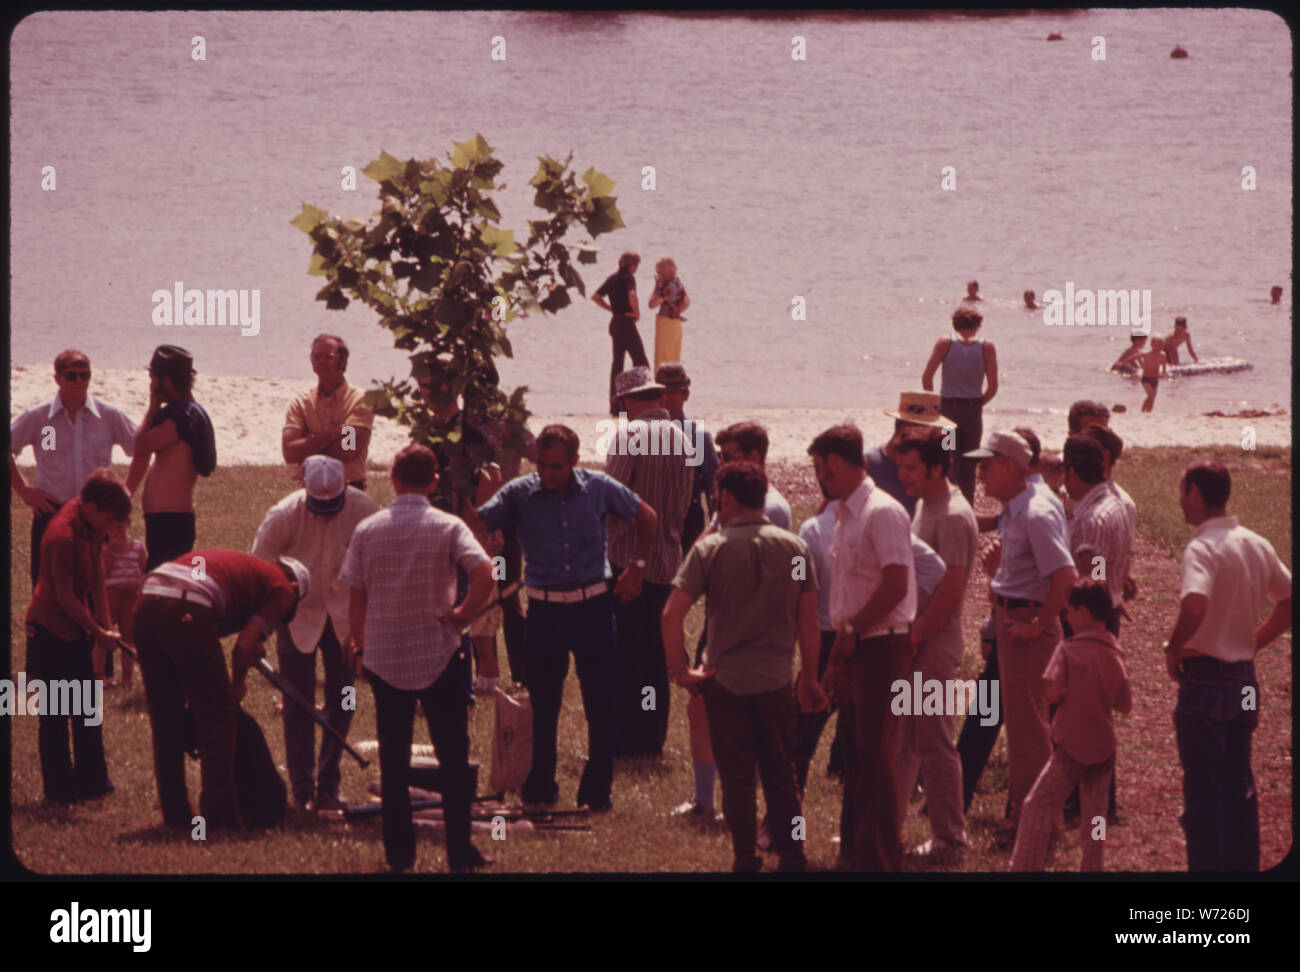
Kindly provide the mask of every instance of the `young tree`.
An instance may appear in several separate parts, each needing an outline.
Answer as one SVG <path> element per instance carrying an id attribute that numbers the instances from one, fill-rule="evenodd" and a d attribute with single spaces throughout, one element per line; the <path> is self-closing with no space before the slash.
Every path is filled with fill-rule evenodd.
<path id="1" fill-rule="evenodd" d="M 400 161 L 384 151 L 363 173 L 377 182 L 381 209 L 368 221 L 341 218 L 306 204 L 291 223 L 308 234 L 314 245 L 308 273 L 328 280 L 317 296 L 330 309 L 344 309 L 355 299 L 374 309 L 399 349 L 411 351 L 412 378 L 464 395 L 464 420 L 486 434 L 491 444 L 465 448 L 457 430 L 435 418 L 407 379 L 385 381 L 367 392 L 366 402 L 377 413 L 410 427 L 413 441 L 439 444 L 454 461 L 450 470 L 455 488 L 465 495 L 470 475 L 499 454 L 503 466 L 517 463 L 527 450 L 525 385 L 507 397 L 500 391 L 493 357 L 513 354 L 504 326 L 520 314 L 557 311 L 571 303 L 570 287 L 585 296 L 585 285 L 569 255 L 573 248 L 578 263 L 596 263 L 595 247 L 564 242 L 571 229 L 584 229 L 589 240 L 624 226 L 611 192 L 615 182 L 592 167 L 579 178 L 570 167 L 572 152 L 563 163 L 543 155 L 530 185 L 535 186 L 534 204 L 550 217 L 528 221 L 527 242 L 519 246 L 510 229 L 503 229 L 493 194 L 507 187 L 495 181 L 503 167 L 481 135 L 455 145 L 444 163 L 436 159 Z"/>

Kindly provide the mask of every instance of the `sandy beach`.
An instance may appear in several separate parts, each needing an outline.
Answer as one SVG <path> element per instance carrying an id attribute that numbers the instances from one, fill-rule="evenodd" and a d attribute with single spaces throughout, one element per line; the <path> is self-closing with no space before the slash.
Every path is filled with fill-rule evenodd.
<path id="1" fill-rule="evenodd" d="M 302 380 L 198 375 L 194 397 L 208 412 L 216 429 L 218 462 L 226 465 L 281 463 L 280 432 L 288 402 L 314 380 L 307 374 Z M 714 410 L 686 413 L 712 431 L 746 419 L 764 424 L 771 439 L 769 459 L 803 461 L 807 446 L 819 431 L 844 420 L 858 424 L 868 444 L 884 442 L 891 433 L 893 421 L 882 409 L 896 407 L 897 402 L 883 399 L 875 406 L 833 409 L 754 409 L 732 412 Z M 1130 446 L 1180 445 L 1190 449 L 1217 444 L 1241 444 L 1245 426 L 1253 426 L 1258 446 L 1288 446 L 1292 437 L 1290 414 L 1250 418 L 1125 413 L 1112 415 L 1111 426 Z M 1011 407 L 1011 394 L 1000 395 L 984 413 L 985 429 L 1026 425 L 1036 430 L 1048 448 L 1058 448 L 1066 435 L 1067 394 L 1059 411 L 1017 410 Z M 123 409 L 136 422 L 143 413 L 148 395 L 145 370 L 94 369 L 90 393 Z M 52 398 L 56 391 L 50 364 L 11 366 L 11 419 L 29 407 Z M 567 424 L 579 434 L 583 461 L 603 460 L 596 450 L 599 422 L 609 416 L 591 415 L 533 415 L 529 424 L 534 433 L 553 421 Z M 387 465 L 408 440 L 406 429 L 382 417 L 376 421 L 369 459 Z M 33 462 L 29 453 L 19 458 L 24 465 Z M 119 452 L 114 458 L 127 461 Z"/>

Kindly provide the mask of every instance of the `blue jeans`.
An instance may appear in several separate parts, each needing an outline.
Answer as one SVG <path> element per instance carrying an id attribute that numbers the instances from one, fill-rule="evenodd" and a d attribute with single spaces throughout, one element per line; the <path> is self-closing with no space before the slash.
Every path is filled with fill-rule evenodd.
<path id="1" fill-rule="evenodd" d="M 1251 766 L 1251 738 L 1258 721 L 1258 685 L 1253 661 L 1228 663 L 1204 656 L 1183 659 L 1181 682 L 1174 714 L 1178 750 L 1184 773 L 1184 808 L 1181 821 L 1186 837 L 1189 871 L 1259 871 L 1260 863 L 1258 801 Z M 1254 707 L 1243 707 L 1246 687 L 1253 689 Z"/>
<path id="2" fill-rule="evenodd" d="M 567 604 L 530 599 L 526 621 L 525 650 L 529 687 L 533 709 L 533 741 L 532 766 L 521 793 L 524 802 L 554 803 L 560 797 L 556 778 L 558 722 L 570 650 L 573 654 L 588 726 L 588 759 L 577 793 L 577 803 L 597 807 L 609 806 L 613 772 L 614 744 L 614 666 L 615 627 L 611 594 L 602 594 L 585 601 Z"/>

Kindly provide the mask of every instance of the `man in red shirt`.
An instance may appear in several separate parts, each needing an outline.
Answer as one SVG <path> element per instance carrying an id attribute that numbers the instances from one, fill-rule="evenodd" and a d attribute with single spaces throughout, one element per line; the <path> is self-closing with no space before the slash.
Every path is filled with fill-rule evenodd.
<path id="1" fill-rule="evenodd" d="M 37 582 L 27 616 L 27 675 L 30 681 L 41 680 L 48 687 L 56 681 L 73 680 L 76 685 L 90 685 L 94 680 L 92 641 L 107 649 L 113 648 L 117 634 L 111 627 L 100 557 L 105 537 L 116 523 L 129 521 L 131 506 L 130 494 L 109 468 L 96 469 L 84 484 L 79 495 L 63 505 L 44 531 Z M 115 789 L 108 777 L 100 722 L 81 717 L 72 719 L 72 742 L 76 768 L 68 751 L 68 711 L 54 712 L 53 698 L 48 696 L 39 720 L 38 743 L 45 799 L 49 802 L 65 803 L 105 795 Z"/>
<path id="2" fill-rule="evenodd" d="M 208 828 L 234 827 L 240 825 L 235 780 L 235 750 L 239 702 L 246 692 L 246 672 L 265 651 L 262 641 L 293 616 L 299 601 L 309 594 L 310 575 L 302 563 L 285 556 L 274 564 L 244 553 L 219 549 L 200 549 L 160 566 L 146 576 L 135 616 L 135 633 L 152 726 L 156 778 L 164 821 L 167 826 L 190 828 L 194 817 L 185 784 L 183 743 L 189 729 L 184 709 L 188 701 L 197 735 L 202 777 L 201 813 Z M 232 656 L 232 671 L 228 675 L 220 638 L 237 632 L 238 637 Z"/>

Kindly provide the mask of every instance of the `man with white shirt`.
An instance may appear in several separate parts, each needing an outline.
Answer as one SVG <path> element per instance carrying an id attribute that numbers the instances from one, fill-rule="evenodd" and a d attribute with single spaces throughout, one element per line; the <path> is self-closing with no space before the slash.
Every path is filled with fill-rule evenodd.
<path id="1" fill-rule="evenodd" d="M 1099 578 L 1111 595 L 1112 609 L 1105 621 L 1105 627 L 1113 635 L 1118 635 L 1119 609 L 1123 599 L 1123 586 L 1130 569 L 1131 545 L 1127 514 L 1104 478 L 1102 448 L 1090 435 L 1071 435 L 1065 444 L 1064 457 L 1067 491 L 1074 502 L 1074 509 L 1068 525 L 1071 550 L 1079 576 L 1090 576 L 1103 569 L 1105 576 Z"/>
<path id="2" fill-rule="evenodd" d="M 354 528 L 380 508 L 373 498 L 346 483 L 344 463 L 324 455 L 312 455 L 303 462 L 303 486 L 271 507 L 256 533 L 252 555 L 274 563 L 287 554 L 306 566 L 312 579 L 310 596 L 300 603 L 292 622 L 276 630 L 280 672 L 308 700 L 316 699 L 316 651 L 319 647 L 325 674 L 325 710 L 329 723 L 345 738 L 356 706 L 344 706 L 344 693 L 355 685 L 342 648 L 352 637 L 348 616 L 349 590 L 337 580 Z M 344 805 L 339 795 L 341 746 L 332 734 L 324 734 L 314 774 L 315 721 L 297 705 L 283 707 L 286 760 L 295 805 L 304 810 L 314 801 L 314 809 L 341 809 Z"/>
<path id="3" fill-rule="evenodd" d="M 11 422 L 11 488 L 32 511 L 31 542 L 31 579 L 34 588 L 39 574 L 40 543 L 46 528 L 63 504 L 75 497 L 95 469 L 111 467 L 113 445 L 119 445 L 128 457 L 133 456 L 136 426 L 121 410 L 89 394 L 91 367 L 88 357 L 78 350 L 65 350 L 54 359 L 54 378 L 59 391 L 51 401 L 28 409 Z M 30 444 L 36 463 L 36 485 L 29 485 L 18 468 L 14 457 Z"/>
<path id="4" fill-rule="evenodd" d="M 849 870 L 900 871 L 902 858 L 894 761 L 898 721 L 890 712 L 890 686 L 902 675 L 911 651 L 906 639 L 915 614 L 916 592 L 910 521 L 901 504 L 876 487 L 866 472 L 861 432 L 854 426 L 840 425 L 822 432 L 809 447 L 818 481 L 829 496 L 840 500 L 831 552 L 831 621 L 839 632 L 825 678 L 828 694 L 839 697 L 845 754 L 845 784 L 841 826 L 841 865 Z"/>
<path id="5" fill-rule="evenodd" d="M 1189 463 L 1179 482 L 1179 498 L 1185 520 L 1194 528 L 1182 559 L 1179 614 L 1165 648 L 1168 674 L 1179 686 L 1174 720 L 1183 775 L 1184 809 L 1181 820 L 1186 836 L 1189 871 L 1257 871 L 1260 866 L 1258 802 L 1250 761 L 1252 734 L 1258 722 L 1258 686 L 1254 661 L 1258 652 L 1291 627 L 1291 577 L 1270 543 L 1226 513 L 1232 483 L 1226 466 L 1203 458 Z M 1274 606 L 1262 625 L 1257 621 L 1269 602 Z"/>

